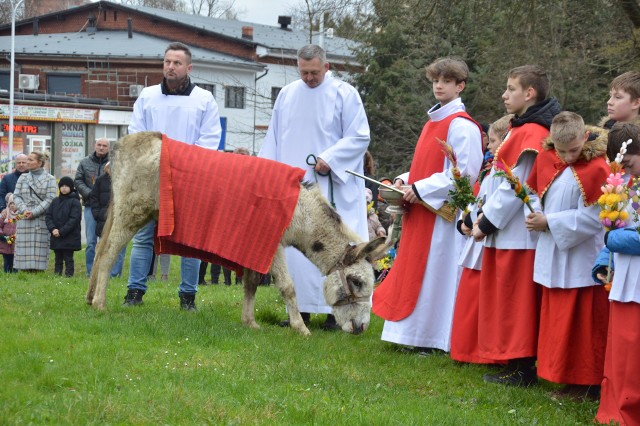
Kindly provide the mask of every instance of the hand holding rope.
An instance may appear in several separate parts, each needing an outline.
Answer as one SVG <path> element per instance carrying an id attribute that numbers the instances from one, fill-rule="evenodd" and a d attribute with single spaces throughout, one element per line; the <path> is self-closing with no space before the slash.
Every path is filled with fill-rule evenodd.
<path id="1" fill-rule="evenodd" d="M 332 207 L 336 210 L 336 206 L 334 201 L 333 184 L 333 180 L 331 176 L 331 170 L 325 173 L 316 170 L 316 166 L 318 165 L 318 161 L 317 157 L 313 154 L 309 154 L 306 159 L 306 163 L 311 166 L 313 166 L 314 176 L 316 183 L 318 182 L 317 176 L 319 175 L 323 177 L 328 177 L 329 181 L 329 200 Z"/>

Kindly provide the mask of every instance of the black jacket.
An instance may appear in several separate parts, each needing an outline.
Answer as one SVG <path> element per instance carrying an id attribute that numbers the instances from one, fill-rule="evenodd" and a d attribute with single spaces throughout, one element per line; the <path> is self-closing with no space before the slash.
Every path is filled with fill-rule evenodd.
<path id="1" fill-rule="evenodd" d="M 54 199 L 46 213 L 45 219 L 47 227 L 50 233 L 55 229 L 59 229 L 60 237 L 51 236 L 50 241 L 50 248 L 53 250 L 72 250 L 77 251 L 81 249 L 81 226 L 82 208 L 79 198 L 78 193 L 74 191 L 66 195 L 61 195 Z"/>
<path id="2" fill-rule="evenodd" d="M 98 177 L 104 174 L 104 167 L 109 160 L 109 153 L 103 157 L 98 157 L 95 152 L 81 160 L 76 171 L 74 182 L 75 188 L 82 198 L 83 205 L 87 206 L 89 203 L 89 195 Z"/>
<path id="3" fill-rule="evenodd" d="M 107 218 L 107 213 L 111 197 L 111 179 L 109 174 L 103 174 L 97 179 L 93 188 L 89 196 L 89 204 L 93 216 L 96 221 L 96 235 L 100 237 Z"/>
<path id="4" fill-rule="evenodd" d="M 23 172 L 16 171 L 9 173 L 4 176 L 0 182 L 0 211 L 6 209 L 6 203 L 5 198 L 8 193 L 13 193 L 18 179 Z"/>

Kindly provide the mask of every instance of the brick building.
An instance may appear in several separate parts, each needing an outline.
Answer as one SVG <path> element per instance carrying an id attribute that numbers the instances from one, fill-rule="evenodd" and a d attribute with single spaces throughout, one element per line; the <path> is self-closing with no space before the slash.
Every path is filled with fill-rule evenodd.
<path id="1" fill-rule="evenodd" d="M 164 49 L 171 41 L 180 41 L 190 46 L 193 52 L 192 81 L 213 93 L 218 103 L 225 130 L 225 148 L 230 149 L 241 146 L 257 153 L 267 128 L 273 103 L 281 87 L 299 78 L 295 65 L 295 51 L 308 42 L 306 32 L 289 29 L 290 19 L 281 16 L 277 27 L 198 16 L 145 7 L 133 7 L 107 1 L 87 3 L 81 0 L 69 0 L 65 2 L 36 1 L 43 13 L 16 22 L 15 63 L 14 152 L 47 149 L 52 151 L 52 171 L 57 177 L 73 174 L 78 161 L 91 151 L 95 137 L 107 137 L 112 140 L 124 135 L 137 94 L 143 87 L 159 83 L 162 78 L 162 61 Z M 7 151 L 9 66 L 7 61 L 0 65 L 0 131 L 4 130 L 0 167 L 9 168 Z M 324 40 L 333 70 L 346 70 L 353 61 L 349 41 L 338 37 Z M 10 24 L 0 25 L 0 54 L 10 56 Z M 54 5 L 66 6 L 81 5 L 54 11 Z"/>

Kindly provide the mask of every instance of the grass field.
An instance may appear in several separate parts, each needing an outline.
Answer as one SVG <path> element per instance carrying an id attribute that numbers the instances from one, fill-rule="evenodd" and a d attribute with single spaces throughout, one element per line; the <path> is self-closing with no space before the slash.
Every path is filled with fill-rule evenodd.
<path id="1" fill-rule="evenodd" d="M 240 322 L 242 293 L 241 286 L 202 286 L 197 296 L 198 313 L 183 312 L 178 308 L 177 287 L 179 264 L 174 257 L 169 282 L 152 282 L 141 307 L 127 308 L 120 306 L 127 287 L 125 278 L 110 281 L 106 312 L 97 312 L 85 304 L 84 252 L 76 252 L 76 278 L 61 278 L 50 274 L 0 274 L 0 384 L 0 424 L 145 424 L 304 425 L 308 424 L 391 425 L 590 425 L 598 403 L 557 398 L 557 386 L 546 382 L 528 390 L 483 383 L 481 376 L 489 371 L 488 367 L 456 364 L 446 355 L 421 356 L 399 352 L 396 347 L 380 340 L 382 320 L 373 316 L 370 328 L 360 337 L 319 329 L 323 318 L 312 316 L 311 337 L 305 338 L 276 324 L 286 316 L 280 297 L 274 287 L 259 287 L 256 304 L 260 330 L 245 329 Z"/>

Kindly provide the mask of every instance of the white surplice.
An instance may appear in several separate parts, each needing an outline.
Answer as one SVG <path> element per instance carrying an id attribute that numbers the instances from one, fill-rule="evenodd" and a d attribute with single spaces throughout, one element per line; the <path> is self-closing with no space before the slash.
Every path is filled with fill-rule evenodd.
<path id="1" fill-rule="evenodd" d="M 427 262 L 423 278 L 421 290 L 414 310 L 409 316 L 399 321 L 385 321 L 381 338 L 382 340 L 409 346 L 436 348 L 448 351 L 450 347 L 451 329 L 459 275 L 458 261 L 463 238 L 457 231 L 454 224 L 436 215 Z M 459 169 L 463 175 L 470 175 L 472 185 L 479 173 L 483 158 L 481 136 L 478 126 L 466 118 L 454 118 L 449 126 L 447 140 L 456 154 Z M 436 173 L 427 178 L 414 183 L 421 199 L 436 209 L 440 208 L 449 197 L 449 191 L 453 189 L 449 160 L 444 160 L 442 172 Z M 452 114 L 465 110 L 464 104 L 459 98 L 440 108 L 433 107 L 429 112 L 430 120 L 440 121 Z M 407 182 L 408 172 L 398 177 Z M 398 249 L 402 250 L 402 239 Z"/>
<path id="2" fill-rule="evenodd" d="M 544 196 L 544 213 L 548 223 L 549 231 L 540 232 L 535 254 L 534 281 L 548 288 L 559 288 L 568 289 L 585 287 L 595 285 L 591 276 L 591 268 L 603 244 L 604 231 L 599 219 L 600 208 L 596 203 L 586 208 L 579 185 L 571 168 L 567 167 L 553 182 Z"/>
<path id="3" fill-rule="evenodd" d="M 300 79 L 284 87 L 279 94 L 275 104 L 268 132 L 258 157 L 270 159 L 306 170 L 305 180 L 317 183 L 328 200 L 333 200 L 343 221 L 366 242 L 368 238 L 366 199 L 363 180 L 345 172 L 350 170 L 363 174 L 363 158 L 370 141 L 368 121 L 359 94 L 352 86 L 327 74 L 323 82 L 315 88 L 310 88 Z M 331 309 L 324 300 L 322 285 L 324 278 L 320 271 L 297 250 L 291 247 L 286 249 L 287 265 L 295 285 L 298 306 L 301 312 L 320 313 L 330 313 Z M 306 164 L 310 155 L 323 159 L 331 168 L 330 177 L 315 175 L 312 165 Z M 333 197 L 330 191 L 329 178 L 333 183 Z"/>

